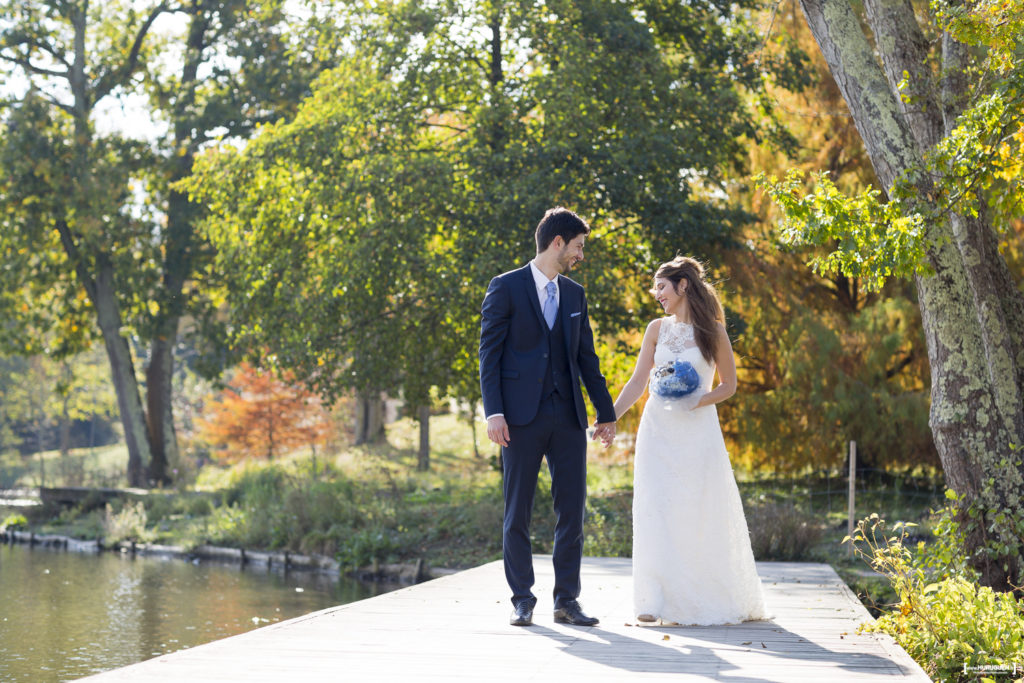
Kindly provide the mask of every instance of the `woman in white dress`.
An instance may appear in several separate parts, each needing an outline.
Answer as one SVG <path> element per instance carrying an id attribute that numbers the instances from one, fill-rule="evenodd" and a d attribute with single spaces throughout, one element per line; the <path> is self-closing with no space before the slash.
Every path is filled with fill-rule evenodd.
<path id="1" fill-rule="evenodd" d="M 650 378 L 652 391 L 644 409 L 636 439 L 633 514 L 634 609 L 639 622 L 712 625 L 767 618 L 762 587 L 756 571 L 742 506 L 724 442 L 715 405 L 736 393 L 736 370 L 721 303 L 713 287 L 705 281 L 702 264 L 688 257 L 678 257 L 658 267 L 651 291 L 667 315 L 648 324 L 634 371 L 615 402 L 616 419 L 622 416 L 641 396 Z M 673 373 L 680 378 L 689 373 L 696 390 L 679 398 L 680 388 L 660 383 Z M 717 367 L 720 383 L 711 388 Z"/>

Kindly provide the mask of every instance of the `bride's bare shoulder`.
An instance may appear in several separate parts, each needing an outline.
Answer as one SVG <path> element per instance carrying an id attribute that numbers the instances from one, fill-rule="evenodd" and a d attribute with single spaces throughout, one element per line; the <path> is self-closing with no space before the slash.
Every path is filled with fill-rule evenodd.
<path id="1" fill-rule="evenodd" d="M 657 340 L 660 330 L 664 318 L 657 318 L 650 321 L 647 326 L 644 335 L 644 339 L 650 339 L 653 341 Z"/>

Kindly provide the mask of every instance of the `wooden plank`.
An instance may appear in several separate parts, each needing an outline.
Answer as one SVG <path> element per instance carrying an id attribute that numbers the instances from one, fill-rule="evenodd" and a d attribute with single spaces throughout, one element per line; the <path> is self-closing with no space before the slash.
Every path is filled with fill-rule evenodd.
<path id="1" fill-rule="evenodd" d="M 620 558 L 584 558 L 582 604 L 603 622 L 593 629 L 554 624 L 549 603 L 553 580 L 549 556 L 535 557 L 538 602 L 534 627 L 518 628 L 507 625 L 510 606 L 500 561 L 366 600 L 329 609 L 85 679 L 101 683 L 120 681 L 350 681 L 447 681 L 451 680 L 580 681 L 669 680 L 676 682 L 719 680 L 796 681 L 929 681 L 923 671 L 884 634 L 857 634 L 857 626 L 871 617 L 831 568 L 824 564 L 757 563 L 773 620 L 732 625 L 700 627 L 639 626 L 632 613 L 631 560 Z"/>

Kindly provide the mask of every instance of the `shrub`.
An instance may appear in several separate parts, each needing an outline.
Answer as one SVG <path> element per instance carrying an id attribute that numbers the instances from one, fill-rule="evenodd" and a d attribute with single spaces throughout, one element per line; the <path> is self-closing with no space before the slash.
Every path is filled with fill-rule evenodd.
<path id="1" fill-rule="evenodd" d="M 586 541 L 584 547 L 585 553 L 590 556 L 631 557 L 632 551 L 632 496 L 630 491 L 616 494 L 609 494 L 588 497 L 585 530 Z"/>
<path id="2" fill-rule="evenodd" d="M 746 515 L 753 553 L 756 559 L 790 561 L 807 559 L 813 546 L 821 540 L 823 529 L 817 518 L 803 513 L 793 506 L 776 503 L 770 503 L 748 509 Z"/>
<path id="3" fill-rule="evenodd" d="M 28 524 L 27 518 L 22 514 L 11 514 L 6 517 L 0 525 L 0 531 L 13 530 L 27 528 Z"/>
<path id="4" fill-rule="evenodd" d="M 388 559 L 390 555 L 400 550 L 400 544 L 397 540 L 395 531 L 378 527 L 363 529 L 356 533 L 346 536 L 338 550 L 337 558 L 340 564 L 347 567 L 360 567 L 369 563 L 374 559 Z"/>
<path id="5" fill-rule="evenodd" d="M 862 630 L 888 633 L 935 679 L 945 681 L 974 681 L 978 672 L 986 670 L 1011 671 L 1024 660 L 1024 605 L 1011 593 L 998 593 L 987 587 L 976 585 L 976 574 L 961 571 L 966 562 L 955 552 L 959 531 L 949 511 L 944 511 L 943 521 L 937 528 L 940 539 L 932 552 L 919 542 L 916 555 L 906 547 L 907 529 L 916 525 L 897 522 L 891 529 L 877 514 L 860 522 L 853 537 L 844 540 L 854 544 L 857 553 L 871 564 L 873 569 L 887 577 L 900 599 L 894 610 L 883 615 L 876 622 L 862 626 Z"/>
<path id="6" fill-rule="evenodd" d="M 103 520 L 104 535 L 106 543 L 111 544 L 123 541 L 145 541 L 148 537 L 146 526 L 148 519 L 145 505 L 141 502 L 127 502 L 119 512 L 115 512 L 110 504 L 106 505 Z"/>

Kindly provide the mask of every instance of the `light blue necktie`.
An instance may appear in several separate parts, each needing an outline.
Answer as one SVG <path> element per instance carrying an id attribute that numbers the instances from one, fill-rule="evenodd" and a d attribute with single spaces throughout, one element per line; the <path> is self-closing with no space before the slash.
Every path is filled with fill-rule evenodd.
<path id="1" fill-rule="evenodd" d="M 555 282 L 548 282 L 546 286 L 547 298 L 544 303 L 543 312 L 544 317 L 549 329 L 553 328 L 557 313 L 556 286 Z"/>

